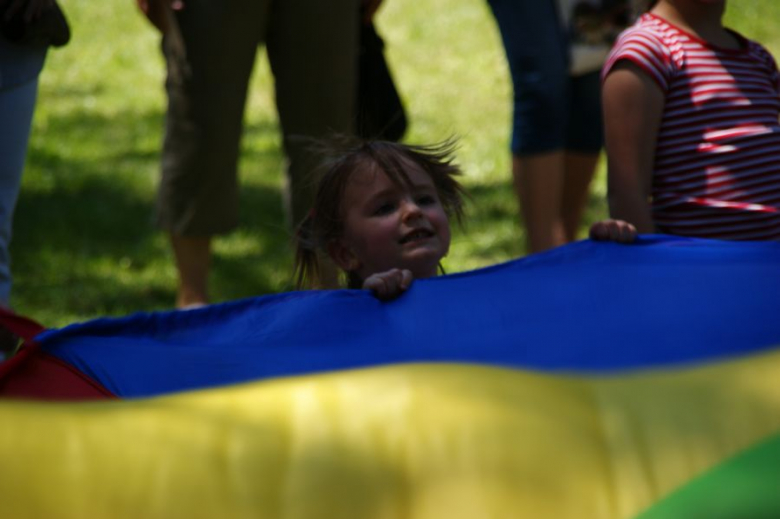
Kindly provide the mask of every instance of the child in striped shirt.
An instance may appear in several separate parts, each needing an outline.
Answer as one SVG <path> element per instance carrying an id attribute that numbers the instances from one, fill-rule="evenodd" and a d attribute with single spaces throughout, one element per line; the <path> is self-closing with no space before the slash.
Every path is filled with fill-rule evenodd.
<path id="1" fill-rule="evenodd" d="M 611 216 L 632 224 L 641 233 L 659 233 L 736 240 L 780 240 L 780 94 L 778 70 L 773 58 L 764 47 L 721 25 L 726 0 L 659 0 L 651 3 L 649 11 L 619 37 L 603 69 L 603 97 Z M 596 236 L 608 236 L 615 220 L 601 223 L 594 229 Z"/>

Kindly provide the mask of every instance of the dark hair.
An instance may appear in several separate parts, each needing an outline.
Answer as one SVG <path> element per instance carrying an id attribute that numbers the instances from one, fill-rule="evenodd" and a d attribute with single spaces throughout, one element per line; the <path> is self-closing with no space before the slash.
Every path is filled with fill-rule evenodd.
<path id="1" fill-rule="evenodd" d="M 461 173 L 460 168 L 452 161 L 457 142 L 454 138 L 432 145 L 409 145 L 386 141 L 339 137 L 320 143 L 317 147 L 319 152 L 324 158 L 320 168 L 314 202 L 310 212 L 298 226 L 296 236 L 295 283 L 298 288 L 314 286 L 322 280 L 320 258 L 330 242 L 341 237 L 343 232 L 343 213 L 342 200 L 349 181 L 355 172 L 375 168 L 386 174 L 394 183 L 409 185 L 410 181 L 407 172 L 410 163 L 416 164 L 431 177 L 446 214 L 462 223 L 464 190 L 455 177 Z M 347 272 L 347 287 L 359 288 L 363 282 L 353 273 Z"/>

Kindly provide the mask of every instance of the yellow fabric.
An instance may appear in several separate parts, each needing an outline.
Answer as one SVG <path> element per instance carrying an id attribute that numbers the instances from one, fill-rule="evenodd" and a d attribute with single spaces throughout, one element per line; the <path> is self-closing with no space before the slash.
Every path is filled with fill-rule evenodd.
<path id="1" fill-rule="evenodd" d="M 611 378 L 553 376 L 491 367 L 455 365 L 403 365 L 279 380 L 144 400 L 70 404 L 0 402 L 0 517 L 5 518 L 319 518 L 525 518 L 628 519 L 704 470 L 780 430 L 780 351 L 747 359 L 672 373 L 651 372 Z"/>

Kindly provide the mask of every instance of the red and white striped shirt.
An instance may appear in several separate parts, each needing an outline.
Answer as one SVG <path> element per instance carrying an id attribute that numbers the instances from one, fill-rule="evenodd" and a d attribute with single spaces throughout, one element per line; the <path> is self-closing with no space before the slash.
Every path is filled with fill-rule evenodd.
<path id="1" fill-rule="evenodd" d="M 780 82 L 776 64 L 769 52 L 759 44 L 734 33 L 741 43 L 739 51 L 718 48 L 674 26 L 661 18 L 647 13 L 619 37 L 604 67 L 603 77 L 607 76 L 618 61 L 629 60 L 651 76 L 665 93 L 665 105 L 657 141 L 652 183 L 652 199 L 653 219 L 659 231 L 670 234 L 738 240 L 780 240 Z"/>

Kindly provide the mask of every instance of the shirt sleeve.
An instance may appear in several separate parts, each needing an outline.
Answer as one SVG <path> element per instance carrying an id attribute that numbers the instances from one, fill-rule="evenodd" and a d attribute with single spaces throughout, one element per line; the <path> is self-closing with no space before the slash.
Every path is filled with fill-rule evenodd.
<path id="1" fill-rule="evenodd" d="M 660 86 L 662 90 L 666 92 L 674 67 L 670 50 L 656 33 L 640 27 L 632 27 L 621 35 L 610 53 L 602 70 L 602 82 L 611 72 L 617 63 L 623 60 L 627 60 L 634 64 L 647 74 Z"/>

